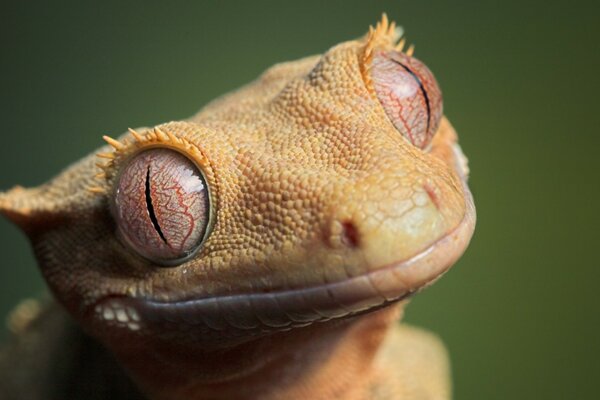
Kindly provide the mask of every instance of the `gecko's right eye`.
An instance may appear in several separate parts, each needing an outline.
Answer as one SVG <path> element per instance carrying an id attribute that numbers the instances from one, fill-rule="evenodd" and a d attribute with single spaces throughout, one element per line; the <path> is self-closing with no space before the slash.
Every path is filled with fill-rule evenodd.
<path id="1" fill-rule="evenodd" d="M 420 61 L 404 53 L 396 51 L 379 51 L 374 55 L 371 68 L 371 76 L 376 94 L 388 117 L 399 132 L 416 147 L 425 148 L 430 142 L 437 130 L 442 116 L 443 106 L 441 91 L 431 71 Z"/>
<path id="2" fill-rule="evenodd" d="M 173 150 L 156 148 L 144 151 L 133 157 L 120 174 L 118 179 L 114 201 L 114 211 L 120 237 L 140 255 L 154 262 L 165 265 L 175 265 L 184 261 L 196 252 L 206 237 L 209 217 L 210 202 L 208 189 L 201 171 L 192 161 L 179 152 Z"/>

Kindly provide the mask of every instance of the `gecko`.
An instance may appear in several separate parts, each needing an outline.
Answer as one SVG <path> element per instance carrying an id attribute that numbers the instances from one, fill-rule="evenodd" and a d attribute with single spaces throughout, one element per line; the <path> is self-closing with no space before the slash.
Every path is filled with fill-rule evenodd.
<path id="1" fill-rule="evenodd" d="M 22 304 L 11 317 L 14 336 L 0 352 L 0 397 L 4 399 L 282 399 L 407 400 L 452 398 L 448 354 L 438 337 L 422 329 L 398 323 L 410 298 L 440 278 L 466 250 L 475 226 L 475 207 L 467 185 L 468 167 L 452 125 L 444 115 L 441 90 L 431 70 L 414 56 L 414 46 L 406 47 L 401 29 L 385 16 L 361 38 L 337 44 L 320 55 L 274 65 L 252 83 L 214 100 L 189 119 L 129 130 L 116 138 L 105 136 L 105 146 L 68 167 L 48 183 L 34 188 L 16 187 L 0 195 L 0 213 L 22 229 L 28 237 L 53 299 Z"/>

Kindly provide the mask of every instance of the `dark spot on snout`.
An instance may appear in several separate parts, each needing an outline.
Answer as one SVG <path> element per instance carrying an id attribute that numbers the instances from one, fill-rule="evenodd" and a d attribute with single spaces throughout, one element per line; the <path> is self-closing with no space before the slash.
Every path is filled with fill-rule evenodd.
<path id="1" fill-rule="evenodd" d="M 360 243 L 360 236 L 358 231 L 355 225 L 352 221 L 343 221 L 342 224 L 342 230 L 341 237 L 342 243 L 346 246 L 353 248 L 359 247 Z"/>

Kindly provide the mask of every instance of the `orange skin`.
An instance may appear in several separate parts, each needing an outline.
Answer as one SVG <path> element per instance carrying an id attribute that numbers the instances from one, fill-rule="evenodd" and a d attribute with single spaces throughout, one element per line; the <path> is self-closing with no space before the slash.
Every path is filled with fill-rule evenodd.
<path id="1" fill-rule="evenodd" d="M 17 188 L 0 195 L 0 211 L 30 235 L 42 272 L 57 299 L 86 332 L 114 353 L 140 390 L 150 399 L 170 399 L 448 399 L 451 393 L 444 347 L 430 334 L 396 324 L 406 299 L 441 276 L 464 253 L 475 227 L 475 210 L 466 182 L 468 171 L 453 128 L 440 111 L 431 132 L 410 141 L 389 116 L 387 105 L 378 100 L 377 55 L 401 52 L 396 27 L 385 18 L 363 39 L 338 44 L 322 55 L 276 65 L 252 83 L 207 105 L 191 119 L 132 131 L 100 150 L 101 166 L 95 153 L 83 159 L 46 185 L 32 189 Z M 206 234 L 197 253 L 179 264 L 165 267 L 136 253 L 116 233 L 113 200 L 122 169 L 142 151 L 156 148 L 172 149 L 186 156 L 201 170 L 211 195 Z"/>

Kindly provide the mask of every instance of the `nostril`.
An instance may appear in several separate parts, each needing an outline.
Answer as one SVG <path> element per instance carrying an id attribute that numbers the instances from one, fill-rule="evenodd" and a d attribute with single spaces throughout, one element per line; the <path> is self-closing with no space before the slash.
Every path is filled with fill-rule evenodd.
<path id="1" fill-rule="evenodd" d="M 342 243 L 346 246 L 354 248 L 359 247 L 360 243 L 360 236 L 358 231 L 355 225 L 352 221 L 344 221 L 342 224 L 342 230 L 341 237 Z"/>

